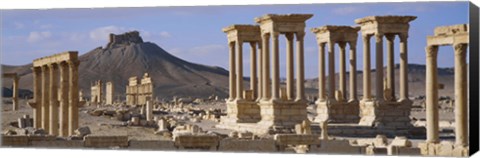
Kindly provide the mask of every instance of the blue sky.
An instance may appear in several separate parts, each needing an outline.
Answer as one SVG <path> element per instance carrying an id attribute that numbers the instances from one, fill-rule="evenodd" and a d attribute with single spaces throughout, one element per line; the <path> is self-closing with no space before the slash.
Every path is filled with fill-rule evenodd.
<path id="1" fill-rule="evenodd" d="M 318 49 L 314 35 L 310 32 L 311 28 L 327 25 L 356 25 L 353 20 L 372 15 L 413 15 L 418 17 L 415 21 L 411 21 L 409 41 L 409 63 L 425 64 L 425 57 L 426 35 L 433 35 L 433 29 L 438 26 L 468 23 L 468 2 L 426 2 L 406 3 L 372 3 L 272 5 L 238 6 L 170 7 L 123 8 L 67 9 L 35 10 L 2 10 L 1 39 L 1 64 L 14 65 L 21 65 L 30 63 L 33 59 L 69 50 L 76 50 L 83 54 L 97 47 L 106 45 L 108 33 L 120 33 L 133 30 L 138 30 L 145 41 L 154 42 L 172 54 L 185 60 L 202 64 L 218 66 L 228 69 L 228 52 L 226 35 L 220 30 L 224 27 L 234 24 L 255 24 L 254 18 L 271 13 L 279 14 L 298 13 L 304 13 L 315 14 L 307 23 L 305 42 L 305 66 L 307 78 L 317 77 L 318 67 Z M 453 47 L 441 47 L 439 53 L 439 67 L 453 67 Z M 285 76 L 285 43 L 284 36 L 281 36 L 280 43 L 281 76 Z M 248 45 L 244 44 L 244 75 L 249 76 L 249 53 Z M 357 42 L 357 68 L 362 69 L 362 41 L 360 37 Z M 398 63 L 399 40 L 397 36 L 395 40 L 395 62 Z M 372 68 L 376 64 L 372 62 Z"/>

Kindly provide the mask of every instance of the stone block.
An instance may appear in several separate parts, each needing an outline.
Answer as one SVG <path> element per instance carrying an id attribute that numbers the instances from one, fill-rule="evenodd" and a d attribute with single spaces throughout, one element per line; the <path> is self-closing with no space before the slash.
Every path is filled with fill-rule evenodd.
<path id="1" fill-rule="evenodd" d="M 174 142 L 169 140 L 130 140 L 129 143 L 128 149 L 132 149 L 149 150 L 175 150 Z"/>
<path id="2" fill-rule="evenodd" d="M 219 143 L 219 151 L 241 152 L 274 152 L 278 150 L 276 150 L 275 141 L 271 139 L 264 139 L 248 140 L 244 139 L 224 138 L 226 139 L 222 139 Z"/>
<path id="3" fill-rule="evenodd" d="M 320 135 L 306 134 L 277 134 L 275 135 L 274 136 L 274 141 L 275 139 L 277 145 L 316 145 L 320 144 Z"/>
<path id="4" fill-rule="evenodd" d="M 75 135 L 79 137 L 83 137 L 89 134 L 91 134 L 90 128 L 87 126 L 83 127 L 81 127 L 77 129 L 74 131 Z"/>
<path id="5" fill-rule="evenodd" d="M 366 148 L 366 155 L 388 155 L 388 151 L 386 147 L 381 147 L 369 146 L 367 147 Z"/>
<path id="6" fill-rule="evenodd" d="M 0 145 L 4 146 L 21 147 L 28 146 L 29 143 L 28 138 L 27 136 L 17 135 L 2 135 L 1 143 L 3 143 Z"/>
<path id="7" fill-rule="evenodd" d="M 175 146 L 181 149 L 194 149 L 213 150 L 217 150 L 220 138 L 218 136 L 210 135 L 179 135 L 174 138 L 175 143 Z"/>
<path id="8" fill-rule="evenodd" d="M 85 143 L 85 147 L 107 148 L 114 147 L 128 147 L 129 143 L 128 142 L 128 136 L 103 136 L 87 135 L 84 139 Z"/>
<path id="9" fill-rule="evenodd" d="M 75 148 L 83 148 L 84 146 L 84 141 L 82 140 L 53 140 L 49 141 L 45 140 L 41 140 L 37 141 L 31 141 L 31 145 L 35 147 L 39 147 L 54 148 L 70 148 L 68 149 Z"/>

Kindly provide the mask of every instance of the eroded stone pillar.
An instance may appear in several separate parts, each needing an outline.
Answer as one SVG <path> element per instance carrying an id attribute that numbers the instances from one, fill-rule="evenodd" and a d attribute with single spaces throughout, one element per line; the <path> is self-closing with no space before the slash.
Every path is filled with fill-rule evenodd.
<path id="1" fill-rule="evenodd" d="M 363 100 L 370 100 L 371 98 L 371 71 L 370 67 L 371 63 L 370 62 L 370 54 L 371 56 L 370 49 L 370 37 L 372 36 L 367 35 L 363 35 L 363 49 L 364 53 L 363 62 Z"/>
<path id="2" fill-rule="evenodd" d="M 467 48 L 467 44 L 454 44 L 455 56 L 455 67 L 454 74 L 455 84 L 455 145 L 464 147 L 468 146 L 468 117 L 467 107 L 468 99 L 467 101 L 468 93 L 467 65 L 466 60 Z"/>
<path id="3" fill-rule="evenodd" d="M 235 72 L 236 70 L 235 65 L 235 46 L 234 42 L 229 42 L 229 68 L 230 66 L 229 75 L 229 101 L 231 101 L 236 98 L 236 85 L 235 78 L 236 80 Z"/>
<path id="4" fill-rule="evenodd" d="M 13 79 L 13 86 L 12 90 L 13 88 L 12 101 L 13 99 L 12 104 L 12 110 L 15 111 L 17 110 L 19 106 L 18 99 L 18 92 L 19 94 L 18 90 L 19 78 L 20 77 L 16 76 Z"/>
<path id="5" fill-rule="evenodd" d="M 74 134 L 74 130 L 78 128 L 78 98 L 79 100 L 78 93 L 78 68 L 79 62 L 77 61 L 71 61 L 67 64 L 69 64 L 69 88 L 70 86 L 69 93 L 69 102 L 70 104 L 68 108 L 69 108 L 69 119 L 68 117 L 69 122 L 68 127 L 69 125 L 69 135 L 73 135 Z"/>
<path id="6" fill-rule="evenodd" d="M 262 51 L 263 57 L 262 70 L 263 68 L 262 77 L 263 77 L 262 82 L 262 86 L 263 92 L 262 97 L 266 100 L 270 99 L 270 67 L 269 69 L 270 64 L 269 60 L 270 47 L 269 43 L 270 39 L 270 34 L 268 33 L 264 33 L 262 36 L 262 44 L 263 48 Z"/>
<path id="7" fill-rule="evenodd" d="M 50 108 L 49 113 L 50 111 L 49 118 L 49 134 L 56 135 L 58 135 L 58 130 L 59 126 L 58 121 L 59 123 L 58 110 L 58 64 L 50 64 L 49 66 L 50 72 L 49 70 L 50 74 L 49 80 L 50 78 L 50 84 L 49 88 L 50 92 L 50 100 L 49 98 L 50 104 Z"/>
<path id="8" fill-rule="evenodd" d="M 273 32 L 272 39 L 272 63 L 273 67 L 272 78 L 272 99 L 275 100 L 279 99 L 280 82 L 279 71 L 279 33 L 277 33 Z"/>
<path id="9" fill-rule="evenodd" d="M 253 98 L 255 98 L 258 96 L 257 93 L 257 81 L 257 64 L 256 42 L 250 42 L 250 49 L 251 47 L 250 53 L 251 57 L 250 58 L 251 67 L 250 68 L 250 88 L 252 91 Z"/>
<path id="10" fill-rule="evenodd" d="M 60 117 L 60 131 L 59 136 L 63 137 L 68 136 L 68 108 L 69 104 L 68 91 L 68 77 L 69 73 L 68 70 L 68 66 L 66 62 L 62 62 L 59 66 L 60 72 L 60 98 L 60 113 L 59 111 Z"/>
<path id="11" fill-rule="evenodd" d="M 408 95 L 408 61 L 407 44 L 408 34 L 404 33 L 399 35 L 400 39 L 400 100 L 409 100 Z"/>
<path id="12" fill-rule="evenodd" d="M 325 43 L 321 43 L 320 45 L 319 43 L 319 74 L 318 78 L 319 82 L 318 85 L 319 83 L 319 101 L 324 101 L 326 96 L 325 79 Z"/>
<path id="13" fill-rule="evenodd" d="M 42 128 L 42 104 L 42 72 L 40 67 L 35 67 L 31 70 L 33 71 L 33 75 L 34 85 L 33 87 L 35 104 L 35 108 L 33 108 L 34 122 L 34 128 Z"/>
<path id="14" fill-rule="evenodd" d="M 297 68 L 296 72 L 297 76 L 296 85 L 297 90 L 296 97 L 296 101 L 298 101 L 305 100 L 305 96 L 304 75 L 304 38 L 305 32 L 297 32 L 295 33 L 296 37 L 296 43 L 297 57 L 296 55 L 297 63 Z"/>
<path id="15" fill-rule="evenodd" d="M 235 45 L 236 49 L 236 91 L 236 100 L 241 100 L 244 98 L 242 97 L 243 91 L 243 41 L 239 40 L 237 40 Z"/>
<path id="16" fill-rule="evenodd" d="M 390 93 L 389 94 L 385 94 L 383 95 L 387 95 L 392 97 L 386 97 L 393 99 L 389 101 L 391 101 L 395 100 L 395 80 L 394 61 L 394 44 L 395 34 L 386 34 L 385 36 L 387 40 L 387 86 L 386 88 L 390 89 Z"/>
<path id="17" fill-rule="evenodd" d="M 287 33 L 285 34 L 286 40 L 286 54 L 287 64 L 286 77 L 287 75 L 286 84 L 287 98 L 288 100 L 292 100 L 294 96 L 294 67 L 293 44 L 293 40 L 294 34 L 292 33 Z"/>
<path id="18" fill-rule="evenodd" d="M 333 42 L 328 42 L 328 57 L 329 61 L 328 64 L 329 74 L 328 76 L 329 92 L 328 96 L 329 100 L 335 100 L 335 67 L 334 58 L 335 60 L 334 51 L 334 47 L 335 43 Z"/>
<path id="19" fill-rule="evenodd" d="M 48 66 L 42 66 L 42 83 L 41 87 L 42 91 L 41 96 L 42 94 L 42 105 L 41 103 L 42 110 L 41 108 L 42 114 L 42 128 L 46 131 L 48 131 L 50 129 L 49 124 L 49 114 L 50 108 L 49 103 L 50 105 L 49 96 L 49 70 Z"/>
<path id="20" fill-rule="evenodd" d="M 427 138 L 426 143 L 439 143 L 439 127 L 438 104 L 438 85 L 437 74 L 438 76 L 437 69 L 437 60 L 438 46 L 427 46 L 425 50 L 426 50 L 427 63 L 426 68 L 426 111 L 427 119 L 426 117 L 427 125 L 426 123 L 427 131 Z"/>
<path id="21" fill-rule="evenodd" d="M 350 94 L 349 99 L 350 97 L 349 101 L 354 101 L 358 100 L 357 97 L 357 82 L 356 77 L 357 73 L 356 66 L 356 41 L 354 42 L 349 42 L 350 54 L 350 58 L 349 56 L 350 61 L 349 84 L 350 87 L 349 88 Z"/>
<path id="22" fill-rule="evenodd" d="M 261 42 L 259 42 L 258 61 L 258 81 L 257 79 L 258 85 L 258 95 L 257 100 L 258 100 L 262 99 L 263 95 L 263 83 L 262 85 L 263 77 L 263 51 Z"/>
<path id="23" fill-rule="evenodd" d="M 376 44 L 376 95 L 375 93 L 377 102 L 378 101 L 382 101 L 384 100 L 384 96 L 383 77 L 383 35 L 381 34 L 375 34 Z"/>
<path id="24" fill-rule="evenodd" d="M 339 42 L 338 45 L 340 49 L 339 62 L 340 62 L 339 65 L 339 88 L 341 92 L 342 96 L 342 98 L 346 98 L 346 64 L 345 60 L 346 60 L 345 54 L 345 50 L 346 44 L 345 42 Z"/>

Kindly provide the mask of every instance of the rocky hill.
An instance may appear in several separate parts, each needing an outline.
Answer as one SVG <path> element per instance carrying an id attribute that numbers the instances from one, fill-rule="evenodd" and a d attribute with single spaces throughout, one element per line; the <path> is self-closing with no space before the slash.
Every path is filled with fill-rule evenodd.
<path id="1" fill-rule="evenodd" d="M 144 42 L 138 32 L 134 31 L 119 35 L 110 34 L 110 41 L 105 48 L 99 47 L 92 50 L 80 56 L 79 59 L 81 63 L 79 67 L 79 79 L 80 89 L 84 91 L 84 96 L 89 97 L 91 83 L 97 80 L 101 80 L 104 82 L 110 81 L 114 84 L 116 96 L 123 98 L 125 93 L 125 87 L 128 82 L 128 78 L 134 76 L 142 77 L 144 73 L 149 73 L 154 83 L 154 92 L 156 97 L 163 98 L 169 98 L 173 96 L 178 96 L 207 97 L 214 94 L 225 98 L 228 94 L 228 72 L 224 68 L 203 65 L 189 62 L 176 57 L 170 54 L 154 43 L 148 42 Z M 3 72 L 18 72 L 22 77 L 20 81 L 20 88 L 25 89 L 32 89 L 32 83 L 31 64 L 20 66 L 16 66 L 2 65 Z M 12 81 L 3 81 L 3 87 L 10 87 Z"/>

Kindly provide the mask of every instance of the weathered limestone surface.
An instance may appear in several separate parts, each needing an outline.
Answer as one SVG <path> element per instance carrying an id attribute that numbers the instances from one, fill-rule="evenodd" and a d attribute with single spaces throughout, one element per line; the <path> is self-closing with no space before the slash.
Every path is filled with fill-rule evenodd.
<path id="1" fill-rule="evenodd" d="M 107 82 L 106 85 L 106 103 L 104 104 L 111 105 L 114 103 L 114 87 L 112 82 Z"/>
<path id="2" fill-rule="evenodd" d="M 168 141 L 160 140 L 130 140 L 129 143 L 128 149 L 147 150 L 175 150 L 174 142 L 169 140 Z"/>
<path id="3" fill-rule="evenodd" d="M 148 73 L 145 73 L 140 81 L 140 84 L 136 77 L 130 77 L 129 79 L 129 83 L 126 87 L 126 101 L 128 105 L 145 105 L 147 100 L 147 98 L 153 98 L 153 83 L 151 78 Z"/>
<path id="4" fill-rule="evenodd" d="M 193 149 L 212 150 L 217 150 L 219 143 L 220 138 L 218 136 L 214 135 L 178 135 L 180 136 L 176 136 L 174 142 L 175 142 L 175 146 L 180 149 Z"/>
<path id="5" fill-rule="evenodd" d="M 410 123 L 410 110 L 412 102 L 408 97 L 408 93 L 407 42 L 409 26 L 409 22 L 415 20 L 416 16 L 370 16 L 354 20 L 360 26 L 364 44 L 364 96 L 360 103 L 360 125 L 393 128 L 408 129 L 412 127 Z M 394 95 L 395 93 L 394 80 L 392 77 L 394 73 L 393 60 L 393 42 L 395 35 L 398 35 L 400 39 L 400 95 L 398 101 Z M 375 98 L 371 98 L 370 57 L 370 37 L 375 37 L 376 44 L 375 49 L 376 55 L 376 81 Z M 384 35 L 387 39 L 387 74 L 386 79 L 387 83 L 384 87 L 383 54 L 383 39 Z"/>
<path id="6" fill-rule="evenodd" d="M 467 105 L 468 89 L 467 66 L 466 58 L 467 54 L 467 47 L 469 43 L 469 28 L 467 24 L 461 24 L 457 25 L 436 27 L 434 31 L 434 36 L 427 36 L 427 46 L 425 50 L 427 58 L 427 70 L 426 74 L 427 78 L 426 84 L 426 89 L 427 137 L 426 142 L 419 144 L 422 155 L 441 156 L 468 156 L 468 116 Z M 454 77 L 455 91 L 455 145 L 453 145 L 449 142 L 439 142 L 439 127 L 438 104 L 438 81 L 437 62 L 438 46 L 452 45 L 454 49 L 455 59 Z"/>
<path id="7" fill-rule="evenodd" d="M 128 138 L 128 136 L 103 136 L 87 135 L 84 139 L 85 147 L 105 148 L 112 147 L 128 147 L 129 143 Z"/>
<path id="8" fill-rule="evenodd" d="M 34 79 L 34 87 L 35 97 L 33 102 L 29 102 L 30 105 L 34 105 L 34 121 L 35 127 L 45 129 L 51 135 L 67 136 L 73 134 L 73 130 L 78 127 L 78 91 L 78 67 L 79 63 L 78 56 L 78 52 L 70 51 L 36 59 L 33 61 Z"/>
<path id="9" fill-rule="evenodd" d="M 358 33 L 357 33 L 360 29 L 359 27 L 343 26 L 336 26 L 328 25 L 323 27 L 313 28 L 311 31 L 316 34 L 317 42 L 320 48 L 319 57 L 319 98 L 316 102 L 317 106 L 317 116 L 314 121 L 317 122 L 322 122 L 326 121 L 334 123 L 357 123 L 359 119 L 359 108 L 356 91 L 356 44 Z M 340 48 L 340 59 L 339 90 L 335 90 L 335 75 L 334 46 L 336 42 Z M 347 101 L 346 80 L 346 66 L 345 59 L 346 61 L 345 51 L 347 43 L 350 48 L 350 81 L 349 98 Z M 328 69 L 329 93 L 327 98 L 325 98 L 325 51 L 325 45 L 328 45 Z"/>
<path id="10" fill-rule="evenodd" d="M 102 104 L 103 94 L 102 92 L 103 82 L 99 80 L 98 81 L 94 81 L 96 82 L 91 86 L 91 100 L 90 98 L 91 103 L 100 104 Z"/>
<path id="11" fill-rule="evenodd" d="M 275 141 L 271 139 L 257 139 L 253 140 L 249 139 L 241 139 L 229 138 L 225 138 L 220 141 L 218 151 L 240 152 L 275 152 L 276 150 Z"/>

